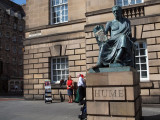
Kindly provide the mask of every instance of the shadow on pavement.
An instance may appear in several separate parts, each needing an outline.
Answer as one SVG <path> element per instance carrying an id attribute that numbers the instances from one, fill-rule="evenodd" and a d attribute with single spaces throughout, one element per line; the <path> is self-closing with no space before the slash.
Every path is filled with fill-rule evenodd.
<path id="1" fill-rule="evenodd" d="M 155 115 L 153 116 L 143 116 L 142 120 L 160 120 L 160 115 Z"/>

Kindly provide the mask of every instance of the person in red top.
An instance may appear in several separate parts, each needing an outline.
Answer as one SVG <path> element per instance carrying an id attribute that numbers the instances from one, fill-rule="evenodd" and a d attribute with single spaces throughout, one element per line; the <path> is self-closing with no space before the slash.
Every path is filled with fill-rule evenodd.
<path id="1" fill-rule="evenodd" d="M 67 85 L 66 83 L 67 87 L 67 90 L 69 98 L 69 103 L 72 103 L 73 101 L 73 86 L 74 84 L 72 78 L 71 80 L 71 75 L 68 76 Z"/>

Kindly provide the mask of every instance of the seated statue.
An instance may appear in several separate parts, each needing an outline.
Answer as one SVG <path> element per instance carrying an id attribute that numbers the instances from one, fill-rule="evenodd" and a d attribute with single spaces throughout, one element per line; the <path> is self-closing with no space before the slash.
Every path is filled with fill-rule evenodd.
<path id="1" fill-rule="evenodd" d="M 107 22 L 105 29 L 104 29 L 103 25 L 99 25 L 94 28 L 93 31 L 95 35 L 96 39 L 100 49 L 99 51 L 99 55 L 97 64 L 93 68 L 99 67 L 108 66 L 111 64 L 119 64 L 123 66 L 134 66 L 134 42 L 131 36 L 131 32 L 130 21 L 126 18 L 122 17 L 122 8 L 119 6 L 114 6 L 112 9 L 112 11 L 115 17 L 115 19 L 109 22 Z M 109 32 L 110 32 L 110 38 L 107 37 Z"/>

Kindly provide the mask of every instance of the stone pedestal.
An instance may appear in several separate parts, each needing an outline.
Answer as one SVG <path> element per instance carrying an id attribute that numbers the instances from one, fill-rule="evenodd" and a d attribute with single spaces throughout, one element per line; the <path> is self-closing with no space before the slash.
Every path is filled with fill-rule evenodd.
<path id="1" fill-rule="evenodd" d="M 116 70 L 119 72 L 106 72 L 94 73 L 93 74 L 93 70 L 89 70 L 92 72 L 87 74 L 87 79 L 86 83 L 87 87 L 86 89 L 87 109 L 87 120 L 140 120 L 142 112 L 141 105 L 140 89 L 139 84 L 140 80 L 139 75 L 134 69 L 130 69 L 130 67 L 127 68 L 129 69 L 124 70 L 124 69 L 121 71 L 122 68 L 117 68 L 120 70 Z"/>

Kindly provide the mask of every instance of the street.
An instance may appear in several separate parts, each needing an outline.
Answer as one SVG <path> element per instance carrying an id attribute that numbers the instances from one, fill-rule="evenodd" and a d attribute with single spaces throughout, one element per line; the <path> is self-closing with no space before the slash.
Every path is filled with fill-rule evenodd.
<path id="1" fill-rule="evenodd" d="M 79 115 L 80 111 L 80 106 L 76 103 L 70 103 L 64 102 L 60 103 L 59 102 L 47 103 L 46 105 L 44 101 L 29 101 L 25 100 L 22 98 L 4 98 L 0 97 L 0 120 L 79 120 L 77 116 Z M 142 109 L 143 111 L 143 116 L 144 120 L 160 120 L 160 105 L 144 105 Z"/>
<path id="2" fill-rule="evenodd" d="M 78 120 L 78 117 L 77 117 L 80 112 L 80 106 L 76 103 L 66 103 L 68 102 L 58 103 L 56 102 L 44 104 L 46 103 L 43 101 L 26 101 L 22 99 L 14 99 L 10 100 L 8 99 L 4 99 L 0 98 L 0 120 Z"/>
<path id="3" fill-rule="evenodd" d="M 152 105 L 143 105 L 142 109 L 142 113 L 144 120 L 160 120 L 160 105 L 159 104 L 156 104 Z"/>

